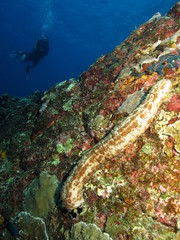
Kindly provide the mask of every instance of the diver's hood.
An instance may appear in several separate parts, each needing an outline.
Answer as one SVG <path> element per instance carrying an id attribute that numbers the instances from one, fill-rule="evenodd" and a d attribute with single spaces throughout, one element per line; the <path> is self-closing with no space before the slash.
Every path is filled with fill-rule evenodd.
<path id="1" fill-rule="evenodd" d="M 41 39 L 46 40 L 44 41 L 49 41 L 49 37 L 44 35 L 41 35 Z"/>

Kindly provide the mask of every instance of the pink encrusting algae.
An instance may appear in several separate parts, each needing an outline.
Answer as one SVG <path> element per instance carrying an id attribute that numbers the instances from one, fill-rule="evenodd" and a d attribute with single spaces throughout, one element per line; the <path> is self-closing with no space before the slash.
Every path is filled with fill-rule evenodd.
<path id="1" fill-rule="evenodd" d="M 167 94 L 171 91 L 172 85 L 171 80 L 163 79 L 154 85 L 143 103 L 128 116 L 125 121 L 114 127 L 104 139 L 97 144 L 91 149 L 85 153 L 71 172 L 64 185 L 61 192 L 61 198 L 63 206 L 69 210 L 72 210 L 82 205 L 84 201 L 83 196 L 83 188 L 85 184 L 91 177 L 94 172 L 99 169 L 102 164 L 117 156 L 121 153 L 141 135 L 142 135 L 149 126 L 154 118 L 160 106 Z"/>

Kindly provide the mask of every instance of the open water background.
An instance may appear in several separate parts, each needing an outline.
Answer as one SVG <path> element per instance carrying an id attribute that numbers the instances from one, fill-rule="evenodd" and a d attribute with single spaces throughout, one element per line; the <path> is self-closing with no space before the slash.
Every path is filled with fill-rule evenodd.
<path id="1" fill-rule="evenodd" d="M 18 96 L 22 97 L 30 95 L 32 92 L 38 90 L 43 92 L 55 84 L 73 77 L 77 78 L 82 72 L 87 70 L 91 64 L 93 64 L 98 57 L 112 51 L 118 45 L 137 27 L 152 17 L 155 13 L 159 12 L 163 15 L 167 13 L 172 6 L 178 1 L 174 0 L 135 0 L 67 0 L 63 1 L 57 0 L 1 0 L 0 5 L 0 95 L 7 93 L 14 96 Z M 50 40 L 50 52 L 31 73 L 30 80 L 26 82 L 25 75 L 25 63 L 21 63 L 19 59 L 13 59 L 8 56 L 8 53 L 13 50 L 24 50 L 31 51 L 34 44 L 41 35 L 45 34 L 49 36 Z"/>

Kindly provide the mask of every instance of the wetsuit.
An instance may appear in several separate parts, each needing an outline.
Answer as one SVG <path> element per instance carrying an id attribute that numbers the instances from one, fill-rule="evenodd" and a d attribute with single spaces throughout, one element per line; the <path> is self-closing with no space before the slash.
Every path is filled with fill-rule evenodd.
<path id="1" fill-rule="evenodd" d="M 28 53 L 25 51 L 12 51 L 9 55 L 9 56 L 14 58 L 21 57 L 23 63 L 24 62 L 28 62 L 30 61 L 31 63 L 27 65 L 26 70 L 26 79 L 30 78 L 29 77 L 30 72 L 31 68 L 35 67 L 43 57 L 47 55 L 49 51 L 49 38 L 45 36 L 42 36 L 36 43 L 34 47 L 30 53 Z"/>
<path id="2" fill-rule="evenodd" d="M 49 50 L 49 42 L 48 38 L 44 37 L 42 39 L 38 40 L 35 46 L 31 52 L 30 53 L 26 53 L 26 51 L 22 56 L 22 61 L 24 62 L 31 61 L 31 64 L 27 65 L 26 70 L 26 74 L 28 74 L 30 73 L 30 69 L 36 66 L 42 58 L 48 54 Z"/>

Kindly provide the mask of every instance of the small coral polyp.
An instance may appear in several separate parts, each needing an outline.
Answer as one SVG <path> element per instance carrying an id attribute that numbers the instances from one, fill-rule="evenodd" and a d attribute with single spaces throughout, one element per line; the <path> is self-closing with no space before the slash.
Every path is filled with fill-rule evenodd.
<path id="1" fill-rule="evenodd" d="M 84 184 L 88 181 L 94 172 L 99 169 L 102 164 L 119 155 L 127 146 L 131 144 L 141 135 L 142 135 L 149 126 L 154 118 L 160 106 L 167 94 L 171 91 L 172 85 L 171 80 L 163 79 L 153 86 L 150 92 L 147 96 L 143 104 L 142 104 L 129 115 L 124 122 L 114 127 L 107 136 L 90 150 L 85 153 L 78 163 L 71 172 L 64 185 L 61 192 L 61 198 L 63 206 L 69 210 L 72 210 L 82 205 L 84 201 L 83 196 L 83 190 Z"/>

